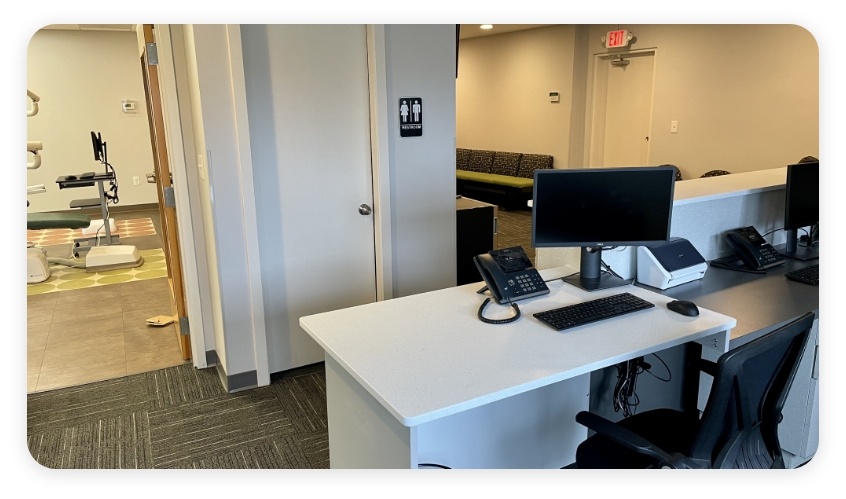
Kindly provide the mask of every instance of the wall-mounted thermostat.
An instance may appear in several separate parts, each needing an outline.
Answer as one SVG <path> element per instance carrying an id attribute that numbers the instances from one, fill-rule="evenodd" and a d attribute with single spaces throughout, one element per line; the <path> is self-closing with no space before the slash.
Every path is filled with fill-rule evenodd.
<path id="1" fill-rule="evenodd" d="M 136 102 L 132 100 L 122 100 L 121 103 L 121 107 L 122 111 L 126 113 L 133 112 L 136 110 Z"/>
<path id="2" fill-rule="evenodd" d="M 559 92 L 550 92 L 549 95 L 550 102 L 559 102 L 560 97 Z"/>

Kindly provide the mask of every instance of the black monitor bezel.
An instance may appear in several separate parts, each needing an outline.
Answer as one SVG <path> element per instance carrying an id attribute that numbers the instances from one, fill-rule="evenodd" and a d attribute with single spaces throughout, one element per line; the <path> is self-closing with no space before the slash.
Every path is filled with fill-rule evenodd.
<path id="1" fill-rule="evenodd" d="M 786 176 L 785 187 L 784 230 L 795 230 L 819 224 L 819 161 L 788 164 Z M 807 175 L 806 171 L 811 171 L 814 167 L 816 171 L 816 216 L 811 216 L 807 210 L 800 212 L 797 208 L 797 201 L 805 200 L 811 192 L 806 189 L 811 184 L 800 176 Z M 806 202 L 800 202 L 801 206 L 811 206 Z"/>
<path id="2" fill-rule="evenodd" d="M 536 170 L 534 178 L 531 239 L 533 247 L 537 248 L 552 247 L 579 247 L 606 248 L 612 246 L 639 246 L 653 244 L 669 240 L 671 228 L 674 197 L 675 177 L 675 168 L 668 166 L 633 166 L 629 167 L 603 167 L 589 168 Z M 667 197 L 666 230 L 660 238 L 631 239 L 609 238 L 586 240 L 578 240 L 538 241 L 537 233 L 538 186 L 546 175 L 577 175 L 582 174 L 615 175 L 623 172 L 628 173 L 640 172 L 653 174 L 659 172 L 666 172 L 668 183 Z"/>

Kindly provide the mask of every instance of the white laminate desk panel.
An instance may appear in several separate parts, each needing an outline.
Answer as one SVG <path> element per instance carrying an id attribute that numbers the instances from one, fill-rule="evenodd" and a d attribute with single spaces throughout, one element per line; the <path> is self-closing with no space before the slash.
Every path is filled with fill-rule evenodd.
<path id="1" fill-rule="evenodd" d="M 738 173 L 727 175 L 687 180 L 675 183 L 674 206 L 677 206 L 732 197 L 736 197 L 783 188 L 786 181 L 786 167 Z"/>
<path id="2" fill-rule="evenodd" d="M 568 379 L 639 356 L 720 333 L 726 333 L 736 325 L 733 318 L 705 309 L 696 318 L 684 317 L 666 309 L 665 304 L 672 298 L 638 287 L 628 286 L 589 293 L 559 281 L 549 282 L 551 294 L 518 302 L 524 316 L 512 324 L 490 325 L 477 320 L 477 310 L 485 297 L 476 293 L 482 282 L 302 317 L 300 325 L 337 363 L 404 426 L 412 427 Z M 623 291 L 638 295 L 656 304 L 655 308 L 561 332 L 555 331 L 532 317 L 532 313 Z M 485 312 L 487 317 L 509 316 L 511 308 L 490 303 Z M 568 267 L 540 271 L 546 280 L 573 272 Z"/>

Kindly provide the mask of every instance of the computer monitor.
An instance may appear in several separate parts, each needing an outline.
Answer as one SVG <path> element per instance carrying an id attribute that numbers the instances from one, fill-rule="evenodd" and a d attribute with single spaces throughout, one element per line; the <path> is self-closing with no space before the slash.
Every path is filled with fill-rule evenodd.
<path id="1" fill-rule="evenodd" d="M 90 131 L 91 139 L 95 161 L 102 162 L 103 158 L 103 143 L 100 134 L 93 131 Z"/>
<path id="2" fill-rule="evenodd" d="M 786 236 L 785 248 L 781 251 L 784 256 L 804 261 L 819 258 L 818 237 L 819 209 L 819 161 L 813 162 L 804 162 L 788 165 L 785 188 L 785 199 L 784 228 Z M 799 237 L 799 230 L 809 226 L 807 240 L 800 244 Z"/>
<path id="3" fill-rule="evenodd" d="M 676 170 L 670 166 L 636 166 L 629 167 L 535 170 L 534 182 L 532 222 L 532 243 L 535 248 L 552 247 L 580 247 L 580 273 L 564 278 L 566 282 L 587 290 L 603 289 L 631 283 L 602 270 L 601 250 L 608 247 L 645 245 L 669 240 Z"/>

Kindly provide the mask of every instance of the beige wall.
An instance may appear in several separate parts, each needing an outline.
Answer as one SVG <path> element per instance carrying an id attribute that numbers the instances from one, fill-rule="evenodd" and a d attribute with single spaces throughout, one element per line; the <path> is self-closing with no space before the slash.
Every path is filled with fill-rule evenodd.
<path id="1" fill-rule="evenodd" d="M 141 68 L 135 32 L 101 32 L 54 30 L 39 30 L 32 36 L 27 49 L 27 88 L 41 97 L 38 115 L 26 118 L 21 112 L 21 119 L 26 119 L 27 141 L 39 140 L 43 142 L 42 167 L 27 171 L 27 185 L 45 184 L 46 193 L 30 195 L 28 212 L 68 210 L 72 199 L 97 197 L 97 187 L 60 190 L 55 182 L 58 176 L 89 171 L 102 172 L 106 167 L 94 161 L 90 133 L 97 130 L 107 143 L 108 159 L 116 170 L 119 189 L 119 207 L 158 202 L 155 185 L 146 183 L 145 175 L 154 169 Z M 136 101 L 136 111 L 128 113 L 121 112 L 121 101 L 125 99 Z M 139 177 L 140 185 L 133 185 L 134 176 Z"/>
<path id="2" fill-rule="evenodd" d="M 553 155 L 559 167 L 567 156 L 569 147 L 573 63 L 574 27 L 570 25 L 561 25 L 499 35 L 461 40 L 456 88 L 456 139 L 457 147 Z M 549 92 L 559 92 L 561 97 L 558 103 L 550 103 Z"/>
<path id="3" fill-rule="evenodd" d="M 671 163 L 679 166 L 685 178 L 694 178 L 713 168 L 739 172 L 782 167 L 807 155 L 819 156 L 819 55 L 815 37 L 804 28 L 792 25 L 622 25 L 637 37 L 630 50 L 655 49 L 656 56 L 649 164 Z M 585 166 L 588 159 L 566 160 L 584 133 L 584 151 L 589 151 L 593 64 L 595 56 L 608 53 L 600 38 L 618 25 L 570 25 L 544 28 L 461 41 L 457 90 L 457 146 L 554 154 L 556 167 Z M 573 71 L 574 61 L 588 56 L 588 72 Z M 561 91 L 561 105 L 549 104 L 548 91 Z M 587 48 L 575 42 L 578 34 L 587 30 Z M 678 134 L 669 134 L 672 120 L 678 121 Z M 569 125 L 571 96 L 573 100 L 573 125 Z M 583 107 L 580 102 L 579 91 L 587 92 Z"/>

